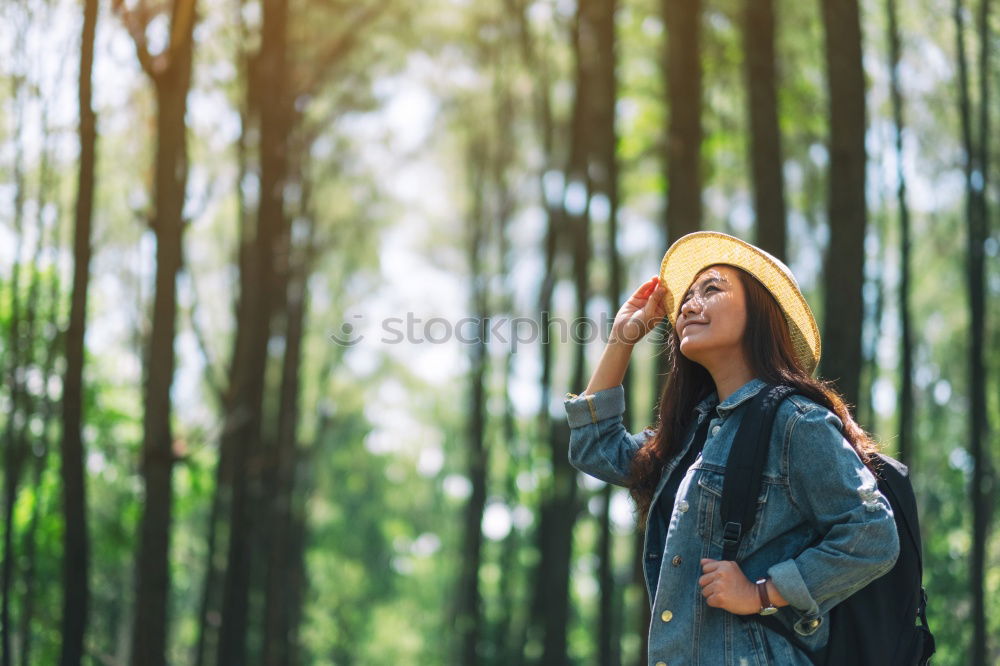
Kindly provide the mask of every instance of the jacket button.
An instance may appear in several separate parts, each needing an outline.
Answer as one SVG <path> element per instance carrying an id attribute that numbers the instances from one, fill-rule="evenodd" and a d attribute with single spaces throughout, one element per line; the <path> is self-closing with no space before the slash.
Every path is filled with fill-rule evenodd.
<path id="1" fill-rule="evenodd" d="M 721 428 L 721 426 L 717 425 L 713 427 L 711 432 L 713 436 L 718 434 L 718 433 Z"/>
<path id="2" fill-rule="evenodd" d="M 683 512 L 687 512 L 689 508 L 689 503 L 685 500 L 681 500 L 678 504 L 678 510 L 683 513 Z"/>
<path id="3" fill-rule="evenodd" d="M 676 555 L 671 559 L 671 564 L 676 567 L 680 565 L 682 563 L 682 559 L 680 555 Z"/>
<path id="4" fill-rule="evenodd" d="M 673 613 L 669 610 L 664 610 L 661 614 L 661 620 L 666 623 L 671 621 L 673 617 Z"/>
<path id="5" fill-rule="evenodd" d="M 661 661 L 657 661 L 659 662 L 656 662 L 655 666 L 667 666 L 666 662 Z"/>

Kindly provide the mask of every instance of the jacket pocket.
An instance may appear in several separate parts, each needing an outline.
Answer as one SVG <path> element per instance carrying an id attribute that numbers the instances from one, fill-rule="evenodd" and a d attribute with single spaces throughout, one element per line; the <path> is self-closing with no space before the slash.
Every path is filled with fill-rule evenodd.
<path id="1" fill-rule="evenodd" d="M 723 490 L 724 474 L 710 470 L 702 469 L 697 482 L 699 489 L 699 533 L 703 541 L 709 540 L 714 550 L 718 549 L 720 557 L 723 546 L 724 525 L 721 516 L 721 502 Z M 755 544 L 763 521 L 764 513 L 771 484 L 763 480 L 757 502 L 754 525 L 750 532 L 743 534 L 737 556 L 741 556 Z"/>

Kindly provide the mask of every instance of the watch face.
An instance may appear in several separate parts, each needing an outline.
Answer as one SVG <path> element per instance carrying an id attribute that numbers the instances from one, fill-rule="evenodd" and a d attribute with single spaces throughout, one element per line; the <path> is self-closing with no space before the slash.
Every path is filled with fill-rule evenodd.
<path id="1" fill-rule="evenodd" d="M 765 616 L 775 614 L 779 609 L 773 606 L 769 606 L 771 607 L 764 608 L 759 611 L 759 615 Z"/>

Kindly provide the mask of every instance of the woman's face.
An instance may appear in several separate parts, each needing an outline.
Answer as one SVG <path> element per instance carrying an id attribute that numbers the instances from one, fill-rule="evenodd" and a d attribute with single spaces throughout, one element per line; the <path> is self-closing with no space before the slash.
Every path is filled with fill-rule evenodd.
<path id="1" fill-rule="evenodd" d="M 746 325 L 746 310 L 744 289 L 735 268 L 724 265 L 715 265 L 707 268 L 698 274 L 682 299 L 676 326 L 681 352 L 689 359 L 711 370 L 720 364 L 743 355 L 742 340 Z"/>

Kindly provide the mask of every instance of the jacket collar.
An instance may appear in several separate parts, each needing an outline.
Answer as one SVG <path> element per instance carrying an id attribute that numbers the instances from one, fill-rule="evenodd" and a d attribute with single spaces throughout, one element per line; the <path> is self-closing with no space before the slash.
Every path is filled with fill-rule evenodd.
<path id="1" fill-rule="evenodd" d="M 749 381 L 730 395 L 722 404 L 718 404 L 718 394 L 715 389 L 699 403 L 695 408 L 698 413 L 705 414 L 714 408 L 719 416 L 725 418 L 733 410 L 743 403 L 752 398 L 767 384 L 757 377 Z"/>

